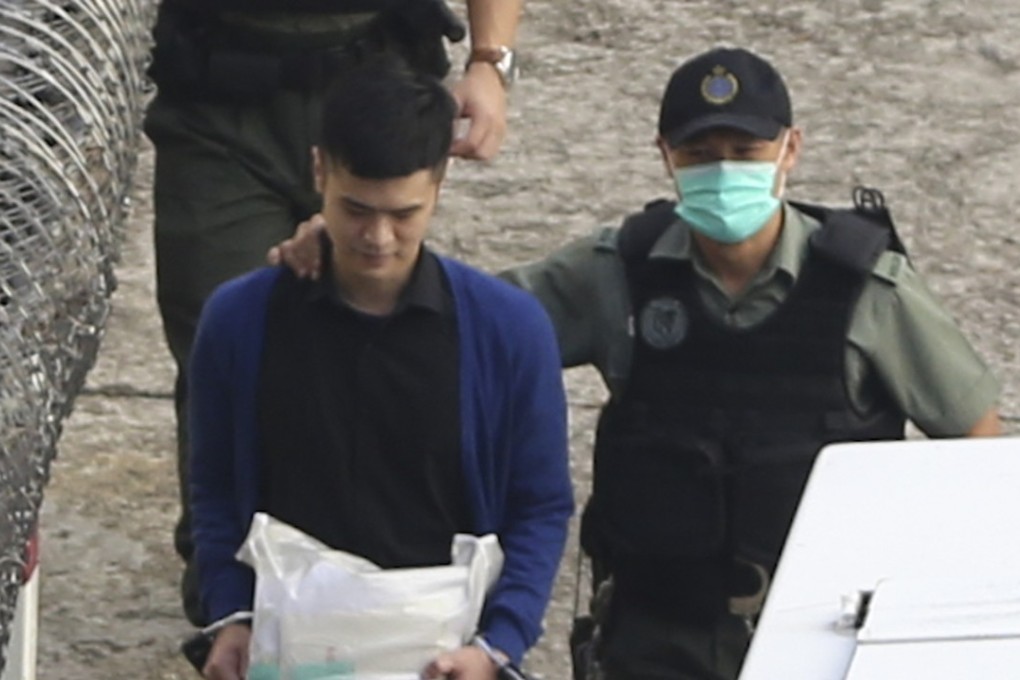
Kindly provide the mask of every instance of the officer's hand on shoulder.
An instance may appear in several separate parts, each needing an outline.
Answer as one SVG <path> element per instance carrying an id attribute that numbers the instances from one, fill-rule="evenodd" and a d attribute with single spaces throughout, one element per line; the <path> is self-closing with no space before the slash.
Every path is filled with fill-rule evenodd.
<path id="1" fill-rule="evenodd" d="M 272 266 L 283 265 L 288 267 L 300 278 L 318 279 L 322 269 L 322 250 L 320 242 L 320 235 L 325 227 L 325 221 L 321 214 L 317 213 L 297 226 L 294 235 L 271 248 L 267 253 L 267 263 Z"/>

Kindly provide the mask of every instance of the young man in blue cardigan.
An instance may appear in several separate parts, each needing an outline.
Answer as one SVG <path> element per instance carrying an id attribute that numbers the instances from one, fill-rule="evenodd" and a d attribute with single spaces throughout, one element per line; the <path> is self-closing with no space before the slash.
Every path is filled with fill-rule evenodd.
<path id="1" fill-rule="evenodd" d="M 320 143 L 315 150 L 314 180 L 323 197 L 327 270 L 317 281 L 301 280 L 285 268 L 266 268 L 227 282 L 213 294 L 203 312 L 190 365 L 191 502 L 203 605 L 209 621 L 252 607 L 253 573 L 234 558 L 255 511 L 266 511 L 336 548 L 359 554 L 386 568 L 448 564 L 452 537 L 457 532 L 497 533 L 505 555 L 504 569 L 488 596 L 477 632 L 484 641 L 438 657 L 424 674 L 473 680 L 496 678 L 496 657 L 517 661 L 538 637 L 573 507 L 567 460 L 566 412 L 556 339 L 544 310 L 531 296 L 499 280 L 431 252 L 424 244 L 446 167 L 456 104 L 437 80 L 376 65 L 360 69 L 336 85 L 325 101 Z M 203 673 L 208 679 L 240 679 L 246 674 L 250 629 L 235 623 L 219 631 Z"/>

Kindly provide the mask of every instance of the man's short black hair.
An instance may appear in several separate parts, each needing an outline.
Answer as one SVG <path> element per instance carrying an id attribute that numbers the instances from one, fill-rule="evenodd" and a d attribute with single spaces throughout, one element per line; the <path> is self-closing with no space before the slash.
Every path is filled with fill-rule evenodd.
<path id="1" fill-rule="evenodd" d="M 356 176 L 369 179 L 386 179 L 407 176 L 423 169 L 436 169 L 448 159 L 457 107 L 453 98 L 440 81 L 428 75 L 414 72 L 390 62 L 379 61 L 357 67 L 332 84 L 325 96 L 320 134 L 320 148 L 330 160 L 339 164 Z"/>

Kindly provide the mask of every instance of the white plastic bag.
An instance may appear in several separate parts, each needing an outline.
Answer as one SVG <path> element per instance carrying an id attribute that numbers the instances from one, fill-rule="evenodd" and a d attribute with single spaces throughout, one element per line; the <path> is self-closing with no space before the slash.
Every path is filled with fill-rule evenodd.
<path id="1" fill-rule="evenodd" d="M 467 642 L 476 629 L 485 596 L 502 569 L 503 555 L 495 536 L 456 535 L 452 547 L 452 564 L 437 567 L 384 570 L 364 559 L 342 551 L 333 550 L 296 529 L 265 514 L 257 513 L 237 558 L 255 568 L 256 582 L 249 680 L 416 680 L 425 666 L 441 651 L 454 649 Z"/>

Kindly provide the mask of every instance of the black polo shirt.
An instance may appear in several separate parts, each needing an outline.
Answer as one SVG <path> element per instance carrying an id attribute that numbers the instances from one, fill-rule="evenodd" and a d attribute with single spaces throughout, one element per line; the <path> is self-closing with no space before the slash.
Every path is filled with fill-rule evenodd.
<path id="1" fill-rule="evenodd" d="M 327 267 L 319 281 L 298 280 L 290 271 L 283 272 L 270 297 L 257 403 L 261 456 L 261 509 L 333 547 L 360 555 L 386 568 L 448 564 L 453 533 L 471 530 L 461 461 L 457 330 L 452 294 L 436 256 L 424 249 L 392 314 L 380 317 L 357 312 L 340 299 L 332 271 Z"/>

